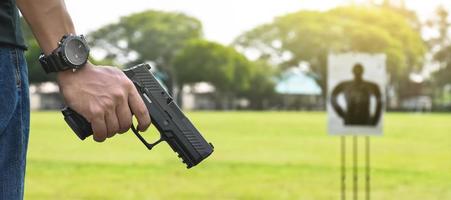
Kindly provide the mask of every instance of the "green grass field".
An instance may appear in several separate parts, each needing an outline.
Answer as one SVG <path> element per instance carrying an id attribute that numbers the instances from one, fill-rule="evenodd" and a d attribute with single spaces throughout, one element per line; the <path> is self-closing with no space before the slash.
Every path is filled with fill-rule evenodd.
<path id="1" fill-rule="evenodd" d="M 339 138 L 326 135 L 326 113 L 232 112 L 189 112 L 189 116 L 209 141 L 215 144 L 215 153 L 203 163 L 188 171 L 165 142 L 149 152 L 132 134 L 127 133 L 100 144 L 89 140 L 82 142 L 68 129 L 59 113 L 53 112 L 33 112 L 32 117 L 26 183 L 26 200 L 72 200 L 79 199 L 85 200 L 112 199 L 116 200 L 139 199 L 166 199 L 170 200 L 187 199 L 199 200 L 208 199 L 260 199 L 339 200 L 340 188 Z M 372 139 L 372 155 L 373 177 L 372 200 L 451 200 L 451 114 L 388 114 L 385 119 L 385 136 Z M 148 134 L 156 138 L 157 132 L 153 128 Z M 347 186 L 351 185 L 349 175 Z M 363 153 L 359 159 L 363 159 Z"/>

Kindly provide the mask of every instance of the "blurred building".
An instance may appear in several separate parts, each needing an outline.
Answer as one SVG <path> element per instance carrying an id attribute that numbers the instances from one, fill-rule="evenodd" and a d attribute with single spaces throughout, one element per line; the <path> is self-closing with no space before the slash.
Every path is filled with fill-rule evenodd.
<path id="1" fill-rule="evenodd" d="M 272 105 L 268 105 L 267 109 L 296 110 L 319 110 L 323 109 L 324 105 L 321 88 L 313 77 L 309 76 L 303 71 L 298 68 L 291 68 L 283 73 L 281 77 L 276 80 L 275 91 L 279 94 L 280 98 L 277 106 Z M 205 82 L 184 86 L 182 92 L 183 109 L 188 110 L 203 110 L 230 109 L 234 110 L 241 109 L 245 109 L 249 107 L 249 101 L 246 99 L 233 99 L 232 102 L 226 101 L 219 101 L 214 87 L 210 84 Z"/>
<path id="2" fill-rule="evenodd" d="M 432 102 L 432 98 L 429 96 L 416 96 L 405 100 L 402 103 L 402 107 L 404 110 L 420 112 L 430 112 L 432 109 L 433 104 Z"/>
<path id="3" fill-rule="evenodd" d="M 303 71 L 298 68 L 293 68 L 284 72 L 281 77 L 276 80 L 275 90 L 279 95 L 279 101 L 276 106 L 272 105 L 268 105 L 266 109 L 297 110 L 321 110 L 324 105 L 321 88 L 317 83 L 313 77 L 309 76 Z M 205 82 L 201 82 L 195 84 L 185 85 L 182 90 L 182 108 L 186 110 L 235 110 L 248 108 L 250 104 L 248 100 L 243 98 L 235 99 L 223 99 L 219 98 L 214 86 Z M 62 96 L 60 95 L 58 85 L 52 82 L 30 85 L 31 110 L 58 110 L 65 106 Z"/>
<path id="4" fill-rule="evenodd" d="M 433 107 L 433 87 L 430 82 L 422 80 L 418 81 L 412 81 L 415 79 L 411 79 L 404 87 L 408 89 L 406 89 L 401 91 L 399 95 L 401 97 L 400 106 L 400 110 L 405 111 L 424 112 L 428 112 L 432 111 Z"/>
<path id="5" fill-rule="evenodd" d="M 35 84 L 31 85 L 30 88 L 30 108 L 33 110 L 57 110 L 61 109 L 64 105 L 63 99 L 59 92 L 59 88 L 57 84 L 52 82 L 45 82 L 47 83 Z"/>
<path id="6" fill-rule="evenodd" d="M 291 68 L 284 72 L 281 77 L 277 82 L 275 89 L 277 93 L 281 95 L 282 100 L 282 104 L 281 108 L 285 110 L 318 110 L 323 109 L 324 105 L 321 88 L 313 77 L 307 75 L 305 72 L 298 68 Z"/>
<path id="7" fill-rule="evenodd" d="M 183 101 L 182 108 L 185 110 L 212 110 L 216 108 L 216 104 L 214 100 L 214 96 L 215 88 L 211 84 L 203 82 L 202 82 L 191 85 L 185 85 L 182 90 L 182 103 Z"/>

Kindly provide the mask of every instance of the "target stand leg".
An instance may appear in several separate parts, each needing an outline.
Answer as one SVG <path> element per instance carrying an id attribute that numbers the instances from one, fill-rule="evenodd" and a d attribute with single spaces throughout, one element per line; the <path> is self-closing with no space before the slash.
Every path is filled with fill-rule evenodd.
<path id="1" fill-rule="evenodd" d="M 358 200 L 358 138 L 357 136 L 353 136 L 353 200 Z"/>
<path id="2" fill-rule="evenodd" d="M 341 200 L 346 200 L 346 138 L 345 136 L 341 136 L 341 174 L 340 181 L 341 179 Z"/>
<path id="3" fill-rule="evenodd" d="M 366 200 L 370 200 L 371 194 L 370 196 L 371 188 L 371 176 L 370 154 L 371 156 L 370 147 L 370 137 L 368 136 L 366 136 L 365 141 L 366 139 L 365 151 L 365 155 L 366 159 L 365 163 L 365 173 L 366 187 L 365 192 Z"/>
<path id="4" fill-rule="evenodd" d="M 364 160 L 361 161 L 364 162 L 364 168 L 362 167 L 364 174 L 364 187 L 364 194 L 365 200 L 371 200 L 371 155 L 370 136 L 365 136 L 364 148 Z M 352 141 L 352 149 L 350 162 L 352 160 L 352 200 L 358 200 L 359 188 L 359 169 L 358 171 L 359 163 L 358 154 L 359 148 L 358 144 L 359 136 L 353 136 Z M 346 188 L 347 177 L 346 156 L 347 152 L 346 141 L 346 136 L 341 136 L 340 157 L 341 168 L 340 173 L 340 178 L 341 200 L 346 200 L 347 193 Z"/>

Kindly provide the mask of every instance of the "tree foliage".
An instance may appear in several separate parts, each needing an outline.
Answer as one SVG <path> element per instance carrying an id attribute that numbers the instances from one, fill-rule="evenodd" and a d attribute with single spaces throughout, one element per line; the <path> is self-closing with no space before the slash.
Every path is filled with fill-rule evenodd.
<path id="1" fill-rule="evenodd" d="M 296 66 L 303 62 L 309 63 L 311 71 L 315 74 L 320 85 L 325 89 L 326 81 L 327 57 L 329 53 L 353 52 L 384 53 L 388 56 L 388 69 L 393 81 L 407 75 L 407 71 L 421 67 L 426 49 L 425 45 L 420 35 L 411 24 L 411 19 L 397 13 L 392 10 L 381 7 L 352 7 L 339 7 L 326 12 L 310 11 L 301 11 L 276 18 L 272 23 L 262 25 L 238 37 L 235 42 L 236 46 L 244 52 L 258 52 L 259 59 L 268 60 L 280 67 L 284 68 Z"/>
<path id="2" fill-rule="evenodd" d="M 441 66 L 439 70 L 433 73 L 433 77 L 435 84 L 441 88 L 442 87 L 446 85 L 451 84 L 451 46 L 449 46 L 442 49 L 436 54 L 435 55 L 435 59 L 439 62 Z"/>
<path id="3" fill-rule="evenodd" d="M 265 62 L 259 61 L 254 61 L 253 63 L 252 74 L 250 78 L 250 86 L 247 90 L 241 91 L 240 96 L 244 97 L 249 100 L 250 104 L 250 109 L 255 109 L 257 110 L 266 109 L 270 103 L 276 99 L 275 84 L 276 86 L 275 78 L 279 73 L 279 71 L 273 68 Z"/>
<path id="4" fill-rule="evenodd" d="M 449 16 L 449 12 L 443 7 L 441 6 L 436 9 L 436 18 L 428 22 L 429 27 L 437 30 L 439 36 L 429 39 L 428 43 L 433 50 L 434 56 L 434 60 L 440 63 L 440 68 L 437 72 L 433 73 L 433 77 L 435 85 L 441 88 L 446 85 L 451 83 L 451 41 L 449 33 L 451 26 L 451 22 L 448 20 Z"/>
<path id="5" fill-rule="evenodd" d="M 28 67 L 29 81 L 32 84 L 41 83 L 43 82 L 53 81 L 57 80 L 55 74 L 46 74 L 44 70 L 41 66 L 38 59 L 42 51 L 41 50 L 31 30 L 23 18 L 21 20 L 21 26 L 23 34 L 27 47 L 27 51 L 25 52 L 25 56 L 27 63 Z"/>
<path id="6" fill-rule="evenodd" d="M 196 39 L 202 37 L 202 26 L 199 20 L 181 13 L 176 13 L 150 10 L 123 17 L 116 23 L 110 24 L 90 34 L 88 38 L 90 43 L 95 47 L 102 49 L 106 52 L 106 58 L 115 60 L 119 63 L 124 63 L 127 65 L 131 65 L 143 62 L 153 62 L 159 70 L 166 74 L 168 78 L 174 78 L 174 74 L 171 65 L 171 61 L 179 49 L 183 48 L 186 42 L 192 39 Z M 176 80 L 165 80 L 169 88 L 171 89 Z"/>
<path id="7" fill-rule="evenodd" d="M 252 71 L 252 64 L 241 54 L 231 47 L 227 47 L 217 43 L 203 40 L 193 40 L 186 45 L 175 58 L 173 62 L 174 71 L 179 81 L 179 83 L 188 84 L 205 81 L 214 85 L 217 90 L 224 93 L 232 93 L 245 90 L 250 87 L 250 79 Z"/>
<path id="8" fill-rule="evenodd" d="M 214 86 L 219 94 L 219 98 L 229 98 L 244 97 L 249 99 L 253 108 L 261 108 L 263 100 L 270 97 L 274 92 L 274 84 L 272 80 L 272 74 L 270 68 L 262 63 L 251 62 L 244 56 L 231 47 L 224 46 L 220 44 L 203 40 L 193 40 L 187 44 L 185 48 L 178 53 L 173 62 L 175 72 L 180 84 L 190 84 L 200 82 L 209 82 Z"/>

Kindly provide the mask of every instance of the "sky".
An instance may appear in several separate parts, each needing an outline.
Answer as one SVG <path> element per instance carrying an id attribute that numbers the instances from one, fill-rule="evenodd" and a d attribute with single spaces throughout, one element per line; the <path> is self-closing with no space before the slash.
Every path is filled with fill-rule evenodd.
<path id="1" fill-rule="evenodd" d="M 170 11 L 182 12 L 197 18 L 201 21 L 203 25 L 205 38 L 214 41 L 224 44 L 230 44 L 238 35 L 259 25 L 264 23 L 271 22 L 275 17 L 300 10 L 304 9 L 323 10 L 327 10 L 340 5 L 344 5 L 353 2 L 359 3 L 364 0 L 130 0 L 124 1 L 102 0 L 66 0 L 66 4 L 79 34 L 86 34 L 104 25 L 118 21 L 121 16 L 125 16 L 133 13 L 151 9 Z M 406 0 L 407 7 L 416 11 L 423 20 L 433 16 L 434 9 L 439 5 L 443 5 L 451 10 L 451 0 Z"/>

